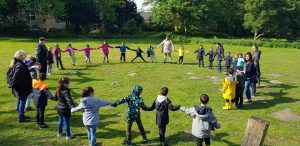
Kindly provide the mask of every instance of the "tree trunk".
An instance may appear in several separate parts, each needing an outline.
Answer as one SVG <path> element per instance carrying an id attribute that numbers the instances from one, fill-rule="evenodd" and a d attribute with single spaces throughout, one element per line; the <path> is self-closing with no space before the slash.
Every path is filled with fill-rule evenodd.
<path id="1" fill-rule="evenodd" d="M 259 34 L 258 35 L 258 30 L 255 30 L 254 35 L 254 40 L 256 40 L 260 37 L 264 35 L 263 33 Z"/>

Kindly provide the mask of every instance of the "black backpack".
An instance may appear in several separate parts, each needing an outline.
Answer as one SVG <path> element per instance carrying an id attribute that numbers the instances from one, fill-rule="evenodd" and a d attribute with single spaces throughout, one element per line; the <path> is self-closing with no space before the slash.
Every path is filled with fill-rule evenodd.
<path id="1" fill-rule="evenodd" d="M 10 67 L 7 72 L 7 84 L 8 88 L 11 88 L 13 85 L 13 81 L 12 80 L 14 72 L 14 69 Z"/>

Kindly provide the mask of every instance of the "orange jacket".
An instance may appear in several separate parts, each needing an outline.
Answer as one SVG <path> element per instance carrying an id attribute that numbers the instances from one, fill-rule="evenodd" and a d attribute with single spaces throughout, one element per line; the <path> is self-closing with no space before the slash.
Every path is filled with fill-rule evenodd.
<path id="1" fill-rule="evenodd" d="M 44 83 L 44 81 L 33 79 L 32 82 L 32 86 L 34 89 L 43 90 L 47 89 L 48 87 L 48 85 Z"/>

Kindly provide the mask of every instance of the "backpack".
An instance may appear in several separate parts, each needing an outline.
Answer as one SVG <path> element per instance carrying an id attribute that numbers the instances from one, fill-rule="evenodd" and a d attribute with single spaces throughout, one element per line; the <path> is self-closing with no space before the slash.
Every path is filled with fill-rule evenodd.
<path id="1" fill-rule="evenodd" d="M 8 88 L 12 88 L 13 84 L 12 77 L 13 79 L 14 69 L 13 68 L 9 68 L 7 72 L 7 84 Z"/>

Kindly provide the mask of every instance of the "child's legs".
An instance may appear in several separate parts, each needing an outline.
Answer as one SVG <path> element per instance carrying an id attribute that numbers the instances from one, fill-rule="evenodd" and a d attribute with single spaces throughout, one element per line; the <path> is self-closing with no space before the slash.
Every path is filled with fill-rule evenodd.
<path id="1" fill-rule="evenodd" d="M 47 72 L 48 74 L 52 74 L 52 63 L 49 63 L 47 68 Z"/>
<path id="2" fill-rule="evenodd" d="M 201 64 L 201 60 L 199 58 L 198 63 L 199 68 Z"/>
<path id="3" fill-rule="evenodd" d="M 59 59 L 60 58 L 55 58 L 56 62 L 57 69 L 58 67 L 59 69 L 59 62 L 60 64 Z"/>
<path id="4" fill-rule="evenodd" d="M 40 119 L 40 108 L 38 107 L 36 107 L 36 124 L 40 125 L 41 124 Z"/>
<path id="5" fill-rule="evenodd" d="M 131 134 L 132 122 L 127 122 L 126 136 L 126 140 L 129 141 L 131 141 Z"/>
<path id="6" fill-rule="evenodd" d="M 168 53 L 164 53 L 164 64 L 166 62 L 167 54 Z"/>
<path id="7" fill-rule="evenodd" d="M 156 64 L 156 59 L 155 55 L 152 55 L 154 61 Z"/>
<path id="8" fill-rule="evenodd" d="M 142 57 L 144 56 L 138 56 L 145 62 L 147 61 Z"/>
<path id="9" fill-rule="evenodd" d="M 183 65 L 184 56 L 182 56 L 181 58 L 181 62 Z"/>
<path id="10" fill-rule="evenodd" d="M 170 62 L 171 64 L 172 62 L 172 57 L 171 53 L 168 53 L 169 58 Z"/>
<path id="11" fill-rule="evenodd" d="M 212 69 L 213 61 L 210 61 L 209 66 L 210 69 Z"/>
<path id="12" fill-rule="evenodd" d="M 63 130 L 62 132 L 63 120 L 64 120 L 62 115 L 59 115 L 58 122 L 58 133 L 62 134 Z"/>
<path id="13" fill-rule="evenodd" d="M 242 88 L 239 93 L 239 99 L 236 100 L 239 100 L 239 105 L 242 106 L 243 104 L 243 100 L 244 88 Z"/>
<path id="14" fill-rule="evenodd" d="M 60 64 L 60 67 L 63 68 L 63 66 L 61 58 L 58 59 L 58 60 Z M 57 66 L 58 66 L 58 65 L 57 64 Z"/>
<path id="15" fill-rule="evenodd" d="M 25 106 L 25 110 L 26 109 L 30 108 L 31 99 L 33 95 L 32 92 L 27 98 Z"/>
<path id="16" fill-rule="evenodd" d="M 139 117 L 136 121 L 137 124 L 139 129 L 140 133 L 144 139 L 148 137 L 146 137 L 146 132 L 145 131 L 142 123 L 140 118 Z"/>
<path id="17" fill-rule="evenodd" d="M 158 126 L 159 130 L 160 141 L 163 142 L 165 141 L 165 135 L 166 129 L 166 125 L 160 125 Z"/>
<path id="18" fill-rule="evenodd" d="M 202 58 L 201 63 L 202 63 L 202 67 L 204 67 L 204 60 Z"/>
<path id="19" fill-rule="evenodd" d="M 196 140 L 197 146 L 202 146 L 203 140 L 203 138 L 199 138 L 197 137 L 195 138 Z"/>
<path id="20" fill-rule="evenodd" d="M 71 55 L 71 61 L 73 65 L 75 64 L 76 60 L 76 59 L 74 55 Z"/>
<path id="21" fill-rule="evenodd" d="M 90 146 L 95 146 L 96 144 L 96 132 L 97 124 L 93 125 L 87 125 L 88 131 L 88 135 L 90 143 Z"/>
<path id="22" fill-rule="evenodd" d="M 64 124 L 66 132 L 66 136 L 68 137 L 71 136 L 70 129 L 70 117 L 63 117 Z"/>
<path id="23" fill-rule="evenodd" d="M 132 62 L 140 56 L 137 56 L 133 58 L 131 62 Z"/>
<path id="24" fill-rule="evenodd" d="M 40 107 L 39 110 L 39 115 L 40 123 L 41 125 L 45 124 L 44 121 L 44 117 L 45 107 Z"/>

